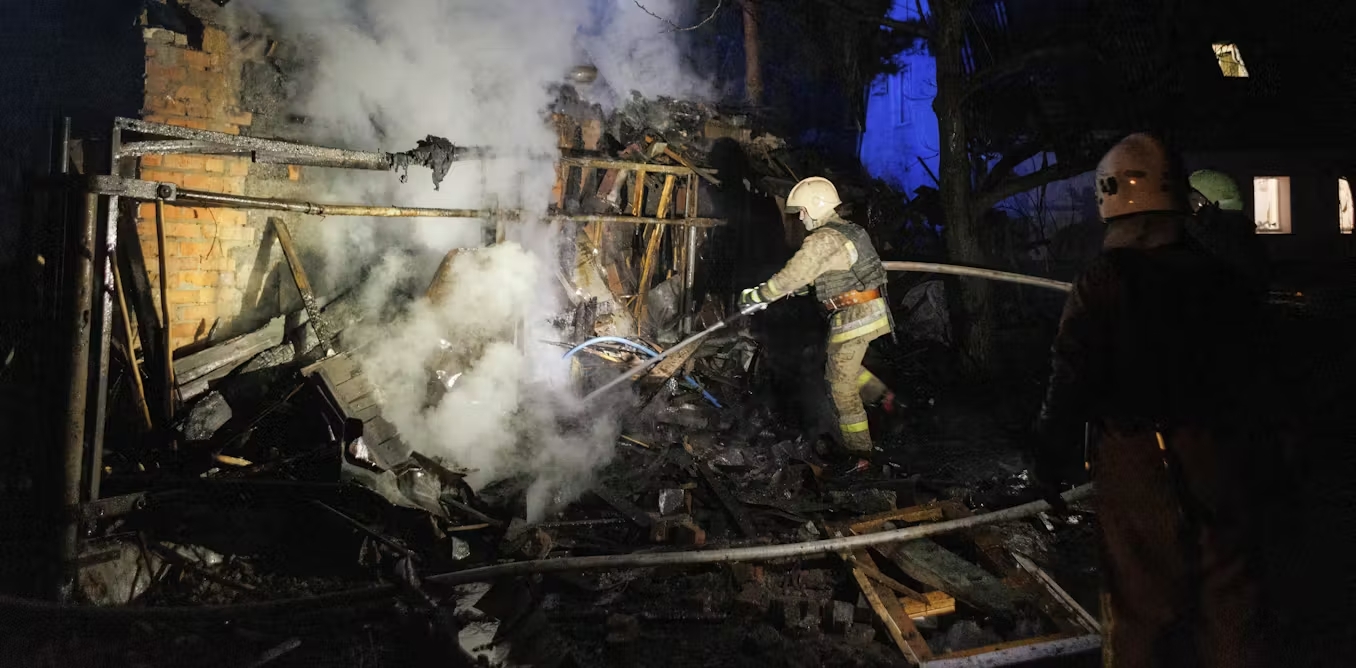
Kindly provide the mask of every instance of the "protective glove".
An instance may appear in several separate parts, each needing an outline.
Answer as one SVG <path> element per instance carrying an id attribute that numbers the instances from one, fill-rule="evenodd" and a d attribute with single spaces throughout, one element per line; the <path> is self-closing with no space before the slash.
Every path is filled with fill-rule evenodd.
<path id="1" fill-rule="evenodd" d="M 771 301 L 765 293 L 765 284 L 761 284 L 755 287 L 746 289 L 741 292 L 738 301 L 738 307 L 742 309 L 752 305 L 764 303 Z"/>

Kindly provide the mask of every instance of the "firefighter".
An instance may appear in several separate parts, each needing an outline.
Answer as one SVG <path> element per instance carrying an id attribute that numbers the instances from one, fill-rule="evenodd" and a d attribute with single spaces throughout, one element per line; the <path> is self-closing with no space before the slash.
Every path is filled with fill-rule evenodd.
<path id="1" fill-rule="evenodd" d="M 1066 302 L 1052 350 L 1052 374 L 1038 422 L 1037 474 L 1046 484 L 1066 478 L 1070 468 L 1083 468 L 1084 423 L 1089 421 L 1100 436 L 1091 467 L 1097 486 L 1097 512 L 1103 542 L 1105 666 L 1251 666 L 1261 664 L 1259 585 L 1253 539 L 1257 533 L 1248 498 L 1254 455 L 1248 444 L 1251 333 L 1255 331 L 1256 298 L 1227 263 L 1186 242 L 1185 226 L 1190 223 L 1185 179 L 1163 144 L 1148 134 L 1129 135 L 1106 154 L 1097 168 L 1095 190 L 1099 211 L 1107 226 L 1102 253 L 1079 275 Z"/>
<path id="2" fill-rule="evenodd" d="M 1186 228 L 1189 236 L 1206 251 L 1232 265 L 1249 283 L 1252 288 L 1261 292 L 1269 285 L 1269 259 L 1264 245 L 1256 232 L 1255 222 L 1244 213 L 1244 204 L 1239 187 L 1231 176 L 1215 170 L 1203 169 L 1192 173 L 1189 179 L 1191 208 L 1196 214 Z"/>
<path id="3" fill-rule="evenodd" d="M 740 306 L 776 300 L 812 284 L 816 297 L 828 312 L 830 328 L 825 371 L 845 448 L 853 455 L 867 455 L 873 450 L 863 398 L 872 403 L 879 401 L 888 408 L 894 405 L 893 396 L 882 382 L 861 365 L 870 342 L 893 331 L 887 304 L 880 294 L 887 275 L 865 229 L 841 219 L 834 209 L 842 202 L 833 183 L 822 177 L 809 177 L 794 185 L 786 201 L 787 213 L 797 213 L 809 233 L 801 247 L 781 270 L 758 286 L 741 291 Z"/>

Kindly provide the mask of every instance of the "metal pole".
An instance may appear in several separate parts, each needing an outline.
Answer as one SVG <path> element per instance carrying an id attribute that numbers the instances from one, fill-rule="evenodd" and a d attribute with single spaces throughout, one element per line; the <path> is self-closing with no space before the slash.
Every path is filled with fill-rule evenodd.
<path id="1" fill-rule="evenodd" d="M 159 286 L 162 323 L 162 349 L 163 353 L 162 380 L 164 384 L 164 398 L 165 424 L 171 424 L 174 416 L 174 379 L 171 342 L 171 318 L 168 301 L 167 290 L 168 283 L 166 251 L 166 238 L 164 220 L 164 199 L 156 199 L 156 226 L 158 241 L 159 269 Z"/>
<path id="2" fill-rule="evenodd" d="M 936 273 L 984 278 L 1029 285 L 1065 292 L 1071 291 L 1072 287 L 1071 283 L 1045 278 L 996 270 L 938 263 L 903 261 L 887 261 L 882 263 L 886 271 L 906 271 Z"/>
<path id="3" fill-rule="evenodd" d="M 482 209 L 454 209 L 323 204 L 224 194 L 185 190 L 177 190 L 176 199 L 234 207 L 273 210 L 324 216 L 405 217 L 485 218 L 496 212 Z M 510 212 L 497 212 L 502 216 Z"/>
<path id="4" fill-rule="evenodd" d="M 60 528 L 57 546 L 60 572 L 54 594 L 58 600 L 69 600 L 73 592 L 76 563 L 79 553 L 79 530 L 78 511 L 82 498 L 82 479 L 87 418 L 92 342 L 91 333 L 94 293 L 94 259 L 98 220 L 99 195 L 85 192 L 77 245 L 71 252 L 74 262 L 73 283 L 74 292 L 70 316 L 70 378 L 67 397 L 67 410 L 63 427 L 61 465 Z"/>
<path id="5" fill-rule="evenodd" d="M 444 585 L 492 581 L 501 577 L 542 573 L 736 562 L 751 562 L 839 553 L 873 546 L 900 543 L 974 528 L 980 526 L 1026 518 L 1052 509 L 1047 501 L 1038 500 L 1010 508 L 957 519 L 868 534 L 795 543 L 747 547 L 669 552 L 654 552 L 536 560 L 498 564 L 427 576 L 423 581 Z M 297 614 L 303 611 L 353 605 L 390 598 L 401 591 L 394 585 L 380 585 L 365 588 L 276 601 L 218 606 L 179 606 L 140 608 L 54 605 L 50 603 L 20 599 L 0 594 L 0 609 L 17 609 L 32 612 L 59 613 L 68 619 L 139 620 L 178 620 L 233 619 L 266 614 Z M 1086 484 L 1060 495 L 1069 502 L 1090 498 L 1094 491 L 1094 484 Z"/>
<path id="6" fill-rule="evenodd" d="M 59 148 L 59 174 L 66 175 L 69 173 L 70 155 L 71 119 L 67 116 L 62 119 L 61 145 Z"/>

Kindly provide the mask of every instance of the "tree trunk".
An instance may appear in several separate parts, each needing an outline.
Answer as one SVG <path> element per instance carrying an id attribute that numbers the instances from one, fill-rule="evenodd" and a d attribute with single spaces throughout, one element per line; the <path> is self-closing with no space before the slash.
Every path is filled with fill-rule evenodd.
<path id="1" fill-rule="evenodd" d="M 742 0 L 746 75 L 746 100 L 752 106 L 758 106 L 761 102 L 763 94 L 763 84 L 761 74 L 761 62 L 757 10 L 757 0 Z"/>
<path id="2" fill-rule="evenodd" d="M 971 211 L 972 171 L 967 148 L 967 130 L 962 113 L 963 95 L 966 85 L 962 56 L 965 37 L 965 22 L 970 0 L 934 0 L 932 7 L 934 26 L 933 50 L 937 64 L 937 93 L 934 103 L 941 138 L 939 166 L 941 199 L 945 214 L 945 230 L 948 254 L 961 264 L 986 265 L 977 219 Z M 959 301 L 963 312 L 959 321 L 962 347 L 967 357 L 967 371 L 972 375 L 981 375 L 992 370 L 996 319 L 992 301 L 992 284 L 980 279 L 961 279 Z"/>

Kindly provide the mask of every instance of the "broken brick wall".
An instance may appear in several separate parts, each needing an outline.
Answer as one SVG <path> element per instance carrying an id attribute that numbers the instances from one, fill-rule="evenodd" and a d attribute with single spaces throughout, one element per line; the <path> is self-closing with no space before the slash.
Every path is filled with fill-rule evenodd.
<path id="1" fill-rule="evenodd" d="M 279 44 L 268 37 L 268 27 L 240 11 L 227 11 L 210 2 L 192 2 L 176 7 L 183 22 L 159 22 L 150 13 L 143 18 L 145 47 L 144 120 L 220 132 L 283 138 L 294 121 L 286 113 L 276 85 L 259 85 L 260 71 L 278 77 Z M 294 216 L 267 211 L 165 205 L 165 263 L 171 344 L 176 349 L 213 343 L 253 329 L 277 314 L 297 309 L 300 303 L 268 223 L 271 217 L 286 220 L 299 240 L 306 236 L 307 223 Z M 187 189 L 256 196 L 302 198 L 301 167 L 252 163 L 248 155 L 188 155 L 144 156 L 138 166 L 139 178 L 173 183 Z M 159 252 L 154 203 L 144 203 L 137 209 L 137 230 L 157 307 L 159 303 Z"/>

